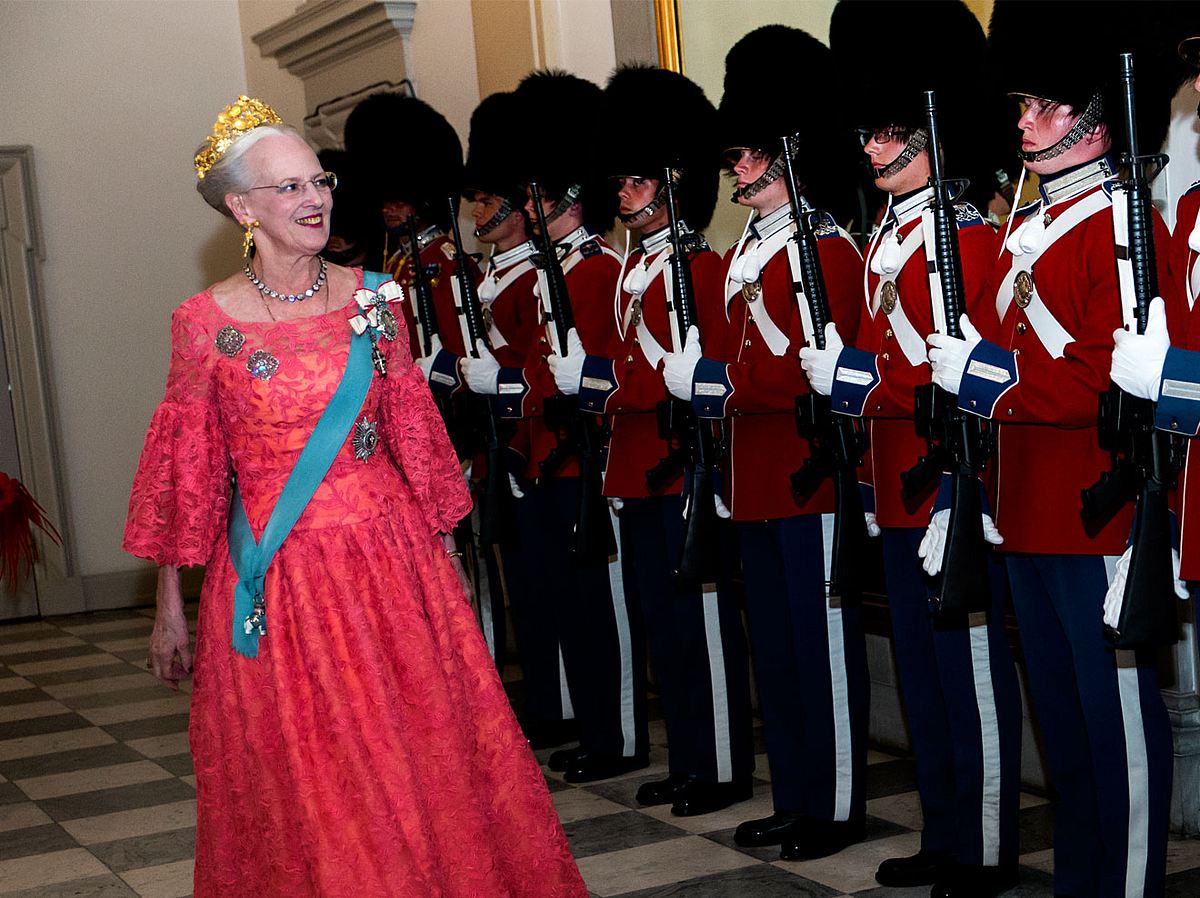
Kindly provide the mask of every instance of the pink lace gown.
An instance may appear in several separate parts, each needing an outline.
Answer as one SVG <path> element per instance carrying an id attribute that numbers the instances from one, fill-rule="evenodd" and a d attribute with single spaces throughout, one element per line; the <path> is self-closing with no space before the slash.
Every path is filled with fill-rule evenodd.
<path id="1" fill-rule="evenodd" d="M 407 334 L 380 345 L 388 359 L 387 377 L 375 377 L 359 417 L 377 425 L 379 448 L 365 461 L 357 460 L 350 438 L 266 573 L 267 632 L 253 661 L 230 648 L 235 577 L 225 536 L 233 469 L 257 540 L 290 471 L 343 373 L 348 352 L 353 301 L 323 316 L 282 323 L 245 323 L 227 318 L 207 291 L 186 301 L 173 315 L 171 364 L 165 398 L 153 416 L 134 483 L 124 541 L 127 551 L 161 564 L 208 565 L 200 606 L 190 727 L 198 800 L 195 878 L 196 897 L 275 896 L 326 898 L 586 898 L 587 892 L 567 846 L 539 768 L 527 747 L 437 532 L 448 531 L 471 507 L 462 476 L 423 377 L 409 355 Z M 278 371 L 267 381 L 250 376 L 246 360 L 258 349 L 278 359 Z M 227 325 L 245 338 L 234 356 L 219 351 L 215 337 Z"/>

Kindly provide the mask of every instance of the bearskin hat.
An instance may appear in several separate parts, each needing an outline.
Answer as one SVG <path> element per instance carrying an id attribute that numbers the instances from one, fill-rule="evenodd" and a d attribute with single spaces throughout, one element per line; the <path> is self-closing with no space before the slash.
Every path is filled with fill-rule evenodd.
<path id="1" fill-rule="evenodd" d="M 524 205 L 525 198 L 518 169 L 518 154 L 515 150 L 512 133 L 513 127 L 519 127 L 518 105 L 512 92 L 499 92 L 486 97 L 476 108 L 471 116 L 467 155 L 462 182 L 464 195 L 468 197 L 477 190 L 508 199 L 517 210 Z"/>
<path id="2" fill-rule="evenodd" d="M 718 110 L 721 149 L 748 147 L 766 150 L 776 156 L 781 151 L 781 137 L 797 135 L 795 169 L 809 200 L 844 223 L 858 213 L 857 184 L 861 167 L 855 164 L 856 142 L 844 113 L 845 101 L 841 80 L 834 77 L 834 62 L 831 50 L 807 32 L 778 24 L 763 26 L 745 35 L 730 49 L 725 59 L 724 89 Z M 803 103 L 790 102 L 769 86 L 795 84 L 820 84 L 820 88 L 808 92 Z"/>
<path id="3" fill-rule="evenodd" d="M 585 224 L 592 233 L 604 234 L 614 226 L 617 199 L 606 183 L 601 161 L 603 90 L 594 83 L 559 69 L 530 72 L 516 88 L 523 141 L 520 152 L 523 181 L 536 181 L 547 199 L 559 201 L 572 186 L 580 186 L 579 200 L 583 205 Z"/>
<path id="4" fill-rule="evenodd" d="M 1131 51 L 1134 55 L 1139 150 L 1153 153 L 1162 146 L 1170 123 L 1170 102 L 1178 85 L 1179 69 L 1165 46 L 1162 23 L 1173 16 L 1169 8 L 1180 4 L 1147 0 L 1123 0 L 1105 3 L 1102 13 L 1082 11 L 1079 4 L 1065 0 L 1043 0 L 1035 6 L 1013 0 L 995 0 L 989 32 L 990 59 L 1005 92 L 1014 96 L 1031 96 L 1069 105 L 1081 113 L 1095 94 L 1100 94 L 1104 106 L 1099 120 L 1107 125 L 1115 148 L 1122 151 L 1127 143 L 1124 127 L 1120 54 Z M 1055 36 L 1050 48 L 1037 47 L 1038 34 Z"/>
<path id="5" fill-rule="evenodd" d="M 351 243 L 358 243 L 369 231 L 369 224 L 375 220 L 378 211 L 364 208 L 361 179 L 348 154 L 343 150 L 324 149 L 317 152 L 318 160 L 324 170 L 333 172 L 339 178 L 334 205 L 330 215 L 330 236 L 339 236 Z"/>
<path id="6" fill-rule="evenodd" d="M 681 173 L 676 196 L 681 215 L 692 228 L 702 231 L 709 223 L 716 205 L 721 159 L 716 123 L 716 109 L 695 82 L 675 72 L 645 65 L 629 65 L 616 69 L 604 91 L 604 119 L 607 143 L 603 169 L 608 176 L 638 176 L 662 180 L 665 167 L 676 167 Z"/>
<path id="7" fill-rule="evenodd" d="M 389 200 L 409 202 L 416 206 L 425 220 L 449 227 L 447 196 L 459 196 L 462 188 L 463 162 L 461 142 L 450 123 L 428 104 L 414 97 L 391 93 L 379 93 L 366 98 L 353 109 L 345 123 L 345 146 L 364 177 L 367 192 L 375 194 L 380 204 Z"/>
<path id="8" fill-rule="evenodd" d="M 839 0 L 831 18 L 830 41 L 841 77 L 851 85 L 850 115 L 855 125 L 867 130 L 893 124 L 914 129 L 926 126 L 926 90 L 936 92 L 939 131 L 948 177 L 966 177 L 970 183 L 966 198 L 983 207 L 997 190 L 999 174 L 1015 175 L 1019 167 L 1012 108 L 987 72 L 987 43 L 981 23 L 961 0 L 911 0 L 902 4 L 883 0 Z"/>

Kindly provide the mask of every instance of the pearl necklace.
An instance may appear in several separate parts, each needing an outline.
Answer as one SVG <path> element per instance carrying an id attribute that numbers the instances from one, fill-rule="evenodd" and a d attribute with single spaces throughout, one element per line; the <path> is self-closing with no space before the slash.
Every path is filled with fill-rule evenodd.
<path id="1" fill-rule="evenodd" d="M 311 287 L 304 291 L 294 294 L 282 294 L 270 288 L 257 277 L 248 261 L 243 269 L 246 276 L 253 285 L 264 295 L 280 301 L 292 303 L 310 298 L 320 291 L 326 279 L 326 261 L 318 256 L 319 270 L 316 280 Z"/>

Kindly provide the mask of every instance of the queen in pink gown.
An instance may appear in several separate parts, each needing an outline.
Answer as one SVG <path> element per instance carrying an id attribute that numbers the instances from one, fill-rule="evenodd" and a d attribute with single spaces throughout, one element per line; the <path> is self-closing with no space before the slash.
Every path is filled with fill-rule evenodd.
<path id="1" fill-rule="evenodd" d="M 353 430 L 267 571 L 264 588 L 269 625 L 254 659 L 230 648 L 235 583 L 226 534 L 233 473 L 257 540 L 293 466 L 346 368 L 361 272 L 331 269 L 327 297 L 302 317 L 263 321 L 232 318 L 218 285 L 187 300 L 173 314 L 170 370 L 164 400 L 153 415 L 133 486 L 124 544 L 128 551 L 161 565 L 158 632 L 177 620 L 177 587 L 163 588 L 178 566 L 206 564 L 195 650 L 190 742 L 195 764 L 198 810 L 194 893 L 197 897 L 274 896 L 325 898 L 585 898 L 586 892 L 550 801 L 545 782 L 513 715 L 443 539 L 471 505 L 454 453 L 406 335 L 379 341 L 387 376 L 374 376 Z M 285 175 L 311 180 L 320 167 L 295 132 L 282 129 L 243 154 L 268 184 Z M 269 274 L 272 255 L 288 247 L 286 219 L 274 225 L 263 219 L 257 260 Z M 253 353 L 269 354 L 276 364 L 266 379 L 247 370 Z M 157 634 L 150 661 L 165 680 L 173 677 Z M 173 656 L 175 666 L 188 667 L 186 633 Z"/>

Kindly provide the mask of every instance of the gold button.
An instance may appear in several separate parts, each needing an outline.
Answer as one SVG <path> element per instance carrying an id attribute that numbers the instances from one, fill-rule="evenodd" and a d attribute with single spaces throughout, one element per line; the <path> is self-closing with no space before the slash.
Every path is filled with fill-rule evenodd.
<path id="1" fill-rule="evenodd" d="M 884 334 L 884 338 L 888 340 L 892 339 L 894 335 L 891 328 L 886 329 Z"/>
<path id="2" fill-rule="evenodd" d="M 882 410 L 882 405 L 878 403 L 875 407 L 875 411 L 877 412 L 881 412 Z"/>
<path id="3" fill-rule="evenodd" d="M 974 409 L 977 405 L 977 401 L 973 399 L 969 401 L 970 406 Z"/>
<path id="4" fill-rule="evenodd" d="M 1013 416 L 1014 412 L 1012 408 L 1010 408 L 1006 410 L 1006 414 L 1009 416 Z"/>
<path id="5" fill-rule="evenodd" d="M 1172 430 L 1178 429 L 1178 424 L 1177 420 L 1172 420 L 1171 425 Z"/>
<path id="6" fill-rule="evenodd" d="M 636 337 L 635 337 L 633 343 L 634 341 L 635 345 L 640 345 L 640 338 Z"/>
<path id="7" fill-rule="evenodd" d="M 542 346 L 547 344 L 547 338 L 543 336 L 539 338 L 539 342 Z"/>
<path id="8" fill-rule="evenodd" d="M 881 357 L 885 362 L 890 360 L 890 356 L 889 353 L 884 352 Z"/>
<path id="9" fill-rule="evenodd" d="M 1016 326 L 1016 334 L 1024 334 L 1027 329 L 1027 325 L 1023 322 L 1019 322 Z"/>
<path id="10" fill-rule="evenodd" d="M 748 338 L 744 343 L 744 347 L 746 348 L 750 348 L 752 344 L 750 340 Z"/>
<path id="11" fill-rule="evenodd" d="M 754 324 L 755 322 L 753 315 L 749 315 L 748 318 L 748 323 L 750 324 Z"/>
<path id="12" fill-rule="evenodd" d="M 625 359 L 626 364 L 631 363 L 632 363 L 634 359 L 632 355 L 627 355 Z"/>
<path id="13" fill-rule="evenodd" d="M 848 408 L 849 404 L 847 400 L 843 400 L 841 404 L 842 404 L 843 408 Z"/>

